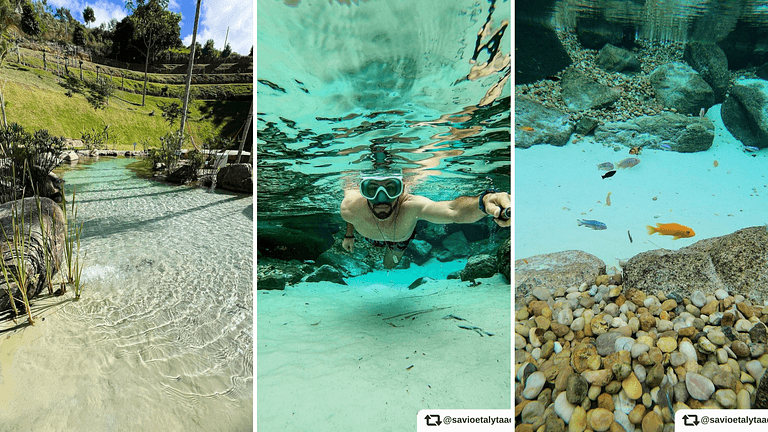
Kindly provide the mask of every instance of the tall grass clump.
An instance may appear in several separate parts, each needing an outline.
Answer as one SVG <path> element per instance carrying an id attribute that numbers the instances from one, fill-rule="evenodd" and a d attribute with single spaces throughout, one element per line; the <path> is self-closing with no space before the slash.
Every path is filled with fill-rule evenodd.
<path id="1" fill-rule="evenodd" d="M 81 261 L 81 246 L 80 242 L 83 224 L 78 224 L 77 214 L 78 210 L 76 204 L 76 190 L 73 188 L 72 200 L 70 204 L 70 211 L 67 210 L 67 203 L 65 198 L 62 208 L 66 222 L 64 258 L 66 265 L 66 283 L 71 284 L 74 290 L 75 300 L 79 300 L 81 295 L 82 287 L 81 278 L 85 256 L 83 255 Z M 64 284 L 62 281 L 62 289 L 64 289 Z"/>
<path id="2" fill-rule="evenodd" d="M 0 266 L 5 281 L 9 296 L 9 300 L 12 305 L 15 314 L 14 319 L 18 316 L 18 311 L 14 303 L 18 300 L 22 301 L 28 317 L 28 321 L 32 326 L 34 323 L 29 302 L 28 289 L 29 284 L 33 282 L 28 270 L 24 254 L 25 248 L 29 245 L 31 238 L 31 225 L 29 230 L 24 230 L 24 222 L 25 218 L 23 206 L 23 201 L 21 212 L 19 212 L 18 205 L 18 201 L 15 201 L 12 207 L 12 231 L 10 236 L 3 225 L 0 225 L 6 243 L 9 247 L 9 251 L 11 255 L 11 265 L 7 264 L 4 255 L 0 261 Z M 13 285 L 21 295 L 21 299 L 19 299 L 13 296 Z"/>

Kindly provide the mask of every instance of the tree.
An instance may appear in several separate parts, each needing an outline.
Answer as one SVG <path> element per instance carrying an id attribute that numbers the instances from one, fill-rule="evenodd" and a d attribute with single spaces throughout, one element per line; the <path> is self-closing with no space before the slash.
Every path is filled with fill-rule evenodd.
<path id="1" fill-rule="evenodd" d="M 36 36 L 40 34 L 40 28 L 39 24 L 38 17 L 33 8 L 29 3 L 25 3 L 22 7 L 21 27 L 22 31 L 31 36 Z"/>
<path id="2" fill-rule="evenodd" d="M 83 14 L 83 19 L 89 28 L 89 26 L 91 22 L 95 22 L 95 17 L 94 10 L 89 6 L 88 6 L 84 9 Z"/>
<path id="3" fill-rule="evenodd" d="M 214 46 L 214 40 L 212 39 L 208 39 L 202 49 L 201 52 L 202 57 L 208 59 L 212 59 L 218 55 L 218 53 Z"/>
<path id="4" fill-rule="evenodd" d="M 145 100 L 148 77 L 148 67 L 150 58 L 154 58 L 157 52 L 161 52 L 171 47 L 181 45 L 180 36 L 180 25 L 181 15 L 168 11 L 168 0 L 135 0 L 128 0 L 125 8 L 132 12 L 130 18 L 135 27 L 135 34 L 145 57 L 144 83 L 142 95 L 142 106 L 145 106 Z"/>
<path id="5" fill-rule="evenodd" d="M 221 54 L 221 57 L 225 58 L 229 57 L 232 53 L 232 49 L 230 45 L 231 44 L 226 44 Z"/>
<path id="6" fill-rule="evenodd" d="M 253 46 L 252 46 L 248 55 L 248 57 L 253 57 Z"/>
<path id="7" fill-rule="evenodd" d="M 85 46 L 85 31 L 82 27 L 82 26 L 78 24 L 75 28 L 75 29 L 73 33 L 73 43 L 76 45 L 81 46 Z"/>

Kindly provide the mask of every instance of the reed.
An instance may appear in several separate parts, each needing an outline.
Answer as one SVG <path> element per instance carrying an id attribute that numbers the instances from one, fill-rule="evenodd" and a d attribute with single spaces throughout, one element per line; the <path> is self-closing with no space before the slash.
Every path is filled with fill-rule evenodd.
<path id="1" fill-rule="evenodd" d="M 4 226 L 0 225 L 6 242 L 10 247 L 10 251 L 13 265 L 13 269 L 9 269 L 5 261 L 4 256 L 0 261 L 4 278 L 10 294 L 12 290 L 11 286 L 15 285 L 22 297 L 22 301 L 28 316 L 28 321 L 31 325 L 35 325 L 31 312 L 27 290 L 30 282 L 34 282 L 30 276 L 24 256 L 25 246 L 29 246 L 29 240 L 25 239 L 23 200 L 21 213 L 18 209 L 18 201 L 14 201 L 12 208 L 12 236 L 9 237 Z M 12 305 L 16 300 L 12 295 L 9 299 Z M 14 305 L 14 310 L 18 317 L 18 312 Z M 31 223 L 29 232 L 31 237 Z"/>
<path id="2" fill-rule="evenodd" d="M 75 300 L 79 300 L 83 286 L 81 282 L 81 278 L 85 256 L 83 255 L 81 261 L 81 246 L 80 242 L 83 224 L 78 224 L 77 216 L 78 210 L 76 203 L 76 189 L 73 189 L 72 200 L 70 204 L 70 209 L 68 212 L 66 196 L 62 207 L 67 225 L 65 236 L 65 258 L 67 274 L 66 275 L 67 283 L 72 284 L 75 295 Z"/>

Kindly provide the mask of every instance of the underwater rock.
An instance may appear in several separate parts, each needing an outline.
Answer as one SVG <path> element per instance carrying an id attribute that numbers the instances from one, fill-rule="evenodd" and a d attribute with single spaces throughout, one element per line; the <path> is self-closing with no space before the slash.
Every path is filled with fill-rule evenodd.
<path id="1" fill-rule="evenodd" d="M 64 215 L 60 207 L 52 200 L 48 198 L 41 198 L 40 203 L 42 212 L 38 212 L 36 198 L 26 198 L 0 205 L 0 222 L 5 232 L 10 235 L 14 232 L 13 223 L 13 213 L 15 205 L 18 213 L 24 213 L 25 248 L 22 252 L 26 267 L 32 281 L 27 288 L 27 295 L 30 300 L 41 292 L 47 283 L 45 273 L 45 259 L 42 235 L 46 236 L 54 261 L 53 275 L 62 262 L 65 242 L 64 234 L 65 230 Z M 16 266 L 14 252 L 3 236 L 0 243 L 2 255 L 5 265 L 11 268 Z M 4 277 L 0 277 L 0 311 L 12 308 L 8 296 L 8 288 Z M 15 297 L 22 298 L 17 288 L 13 284 L 11 290 Z M 45 234 L 41 230 L 39 223 L 41 217 L 47 229 Z"/>
<path id="2" fill-rule="evenodd" d="M 560 82 L 562 87 L 562 97 L 569 110 L 573 112 L 577 112 L 602 108 L 610 105 L 619 99 L 620 92 L 608 86 L 600 84 L 596 81 L 574 67 L 570 67 L 565 72 L 562 77 Z"/>
<path id="3" fill-rule="evenodd" d="M 724 52 L 718 45 L 712 43 L 694 42 L 687 43 L 685 48 L 683 60 L 696 70 L 704 80 L 713 90 L 715 97 L 715 103 L 722 103 L 725 99 L 727 93 L 731 84 L 731 74 L 728 68 L 728 60 Z"/>
<path id="4" fill-rule="evenodd" d="M 768 298 L 768 231 L 765 226 L 757 226 L 743 229 L 727 235 L 698 241 L 692 245 L 675 251 L 663 249 L 654 250 L 641 253 L 631 258 L 623 269 L 625 278 L 624 287 L 625 293 L 630 289 L 652 292 L 661 287 L 667 292 L 675 292 L 689 298 L 696 289 L 706 294 L 712 294 L 719 289 L 738 293 L 762 303 L 763 299 Z"/>
<path id="5" fill-rule="evenodd" d="M 763 109 L 768 103 L 768 80 L 738 80 L 733 86 L 721 109 L 723 123 L 730 133 L 746 146 L 752 146 L 760 148 L 768 147 L 768 113 Z"/>
<path id="6" fill-rule="evenodd" d="M 329 249 L 333 243 L 332 239 L 327 239 L 322 237 L 317 233 L 310 230 L 295 229 L 276 226 L 271 226 L 264 224 L 260 224 L 257 228 L 257 249 L 263 256 L 287 260 L 293 259 L 302 260 L 316 260 L 320 254 Z"/>
<path id="7" fill-rule="evenodd" d="M 634 44 L 634 30 L 628 29 L 623 29 L 619 26 L 610 24 L 603 20 L 583 17 L 578 20 L 576 30 L 579 41 L 584 48 L 598 50 L 607 44 L 611 44 L 618 47 L 631 48 Z"/>
<path id="8" fill-rule="evenodd" d="M 516 42 L 515 51 L 518 58 L 526 58 L 525 62 L 518 62 L 515 66 L 515 84 L 521 84 L 532 83 L 548 76 L 555 75 L 570 65 L 572 61 L 554 30 L 543 23 L 524 20 L 518 20 L 515 24 L 515 31 L 519 34 L 525 34 L 526 38 L 519 38 Z"/>
<path id="9" fill-rule="evenodd" d="M 272 274 L 257 279 L 256 286 L 256 290 L 284 290 L 286 285 L 286 277 L 281 274 Z"/>
<path id="10" fill-rule="evenodd" d="M 371 272 L 372 270 L 370 266 L 348 254 L 343 254 L 328 250 L 319 255 L 317 259 L 317 264 L 322 265 L 327 264 L 340 271 L 346 277 L 354 277 Z"/>
<path id="11" fill-rule="evenodd" d="M 595 138 L 602 142 L 609 142 L 629 147 L 639 146 L 645 148 L 663 149 L 662 145 L 667 146 L 669 150 L 681 152 L 690 152 L 705 151 L 711 147 L 714 139 L 714 124 L 709 118 L 690 117 L 680 114 L 665 112 L 659 115 L 651 116 L 644 116 L 625 122 L 611 122 L 598 126 L 595 131 Z"/>
<path id="12" fill-rule="evenodd" d="M 217 174 L 217 188 L 235 192 L 253 194 L 253 173 L 251 164 L 241 163 L 228 165 L 220 169 Z"/>
<path id="13" fill-rule="evenodd" d="M 343 278 L 342 273 L 329 265 L 323 265 L 305 278 L 305 282 L 330 282 L 345 285 L 347 285 Z"/>
<path id="14" fill-rule="evenodd" d="M 548 108 L 537 102 L 525 97 L 515 97 L 515 122 L 516 126 L 515 137 L 515 148 L 527 148 L 539 144 L 547 144 L 557 146 L 565 146 L 575 127 L 570 122 L 570 115 L 557 109 Z M 517 125 L 530 128 L 522 131 Z"/>
<path id="15" fill-rule="evenodd" d="M 469 243 L 466 237 L 462 231 L 458 231 L 446 237 L 442 242 L 443 247 L 450 252 L 451 258 L 466 257 L 470 255 L 471 251 Z"/>
<path id="16" fill-rule="evenodd" d="M 657 100 L 666 108 L 674 108 L 680 113 L 685 114 L 698 115 L 702 108 L 710 108 L 715 102 L 715 96 L 712 87 L 691 67 L 681 62 L 672 62 L 657 67 L 650 75 L 650 82 L 655 91 Z"/>
<path id="17" fill-rule="evenodd" d="M 413 262 L 418 265 L 422 264 L 428 260 L 433 247 L 429 242 L 422 240 L 415 239 L 410 242 L 407 251 L 411 254 Z"/>
<path id="18" fill-rule="evenodd" d="M 511 281 L 511 238 L 507 238 L 498 248 L 496 252 L 496 257 L 498 268 L 498 272 L 500 273 L 505 277 L 507 281 Z"/>
<path id="19" fill-rule="evenodd" d="M 608 72 L 636 71 L 640 71 L 641 65 L 638 59 L 634 54 L 627 50 L 607 43 L 599 52 L 595 62 L 599 67 Z"/>
<path id="20" fill-rule="evenodd" d="M 495 257 L 485 254 L 481 254 L 469 258 L 465 267 L 460 273 L 460 277 L 462 281 L 472 281 L 478 278 L 486 278 L 494 276 L 498 270 L 498 266 Z"/>
<path id="21" fill-rule="evenodd" d="M 599 274 L 605 274 L 606 268 L 605 263 L 594 255 L 578 250 L 565 251 L 533 256 L 515 261 L 515 300 L 522 302 L 531 293 L 534 288 L 541 287 L 548 289 L 553 293 L 560 288 L 577 287 L 587 280 L 594 280 Z"/>

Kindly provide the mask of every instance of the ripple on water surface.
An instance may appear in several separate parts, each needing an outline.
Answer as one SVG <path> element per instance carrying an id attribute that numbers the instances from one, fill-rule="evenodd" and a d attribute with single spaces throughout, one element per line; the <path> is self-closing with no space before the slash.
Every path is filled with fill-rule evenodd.
<path id="1" fill-rule="evenodd" d="M 106 428 L 113 420 L 142 424 L 144 431 L 210 425 L 210 430 L 249 428 L 252 422 L 253 381 L 252 248 L 252 196 L 208 192 L 202 189 L 174 186 L 138 179 L 124 167 L 132 160 L 116 159 L 96 163 L 65 175 L 68 198 L 75 187 L 79 221 L 83 223 L 82 250 L 87 254 L 82 278 L 85 284 L 82 300 L 67 304 L 42 331 L 44 336 L 19 348 L 13 361 L 27 357 L 37 363 L 31 389 L 44 387 L 40 382 L 55 383 L 72 401 L 58 410 L 74 425 L 86 424 L 93 430 L 92 405 L 110 414 L 102 419 Z M 52 409 L 47 398 L 24 401 L 32 392 L 27 396 L 17 395 L 12 398 L 23 410 L 15 414 L 0 415 L 0 419 L 19 424 L 30 421 L 25 412 Z M 43 426 L 50 420 L 41 419 L 30 424 Z M 90 393 L 87 397 L 78 390 L 84 388 Z"/>

